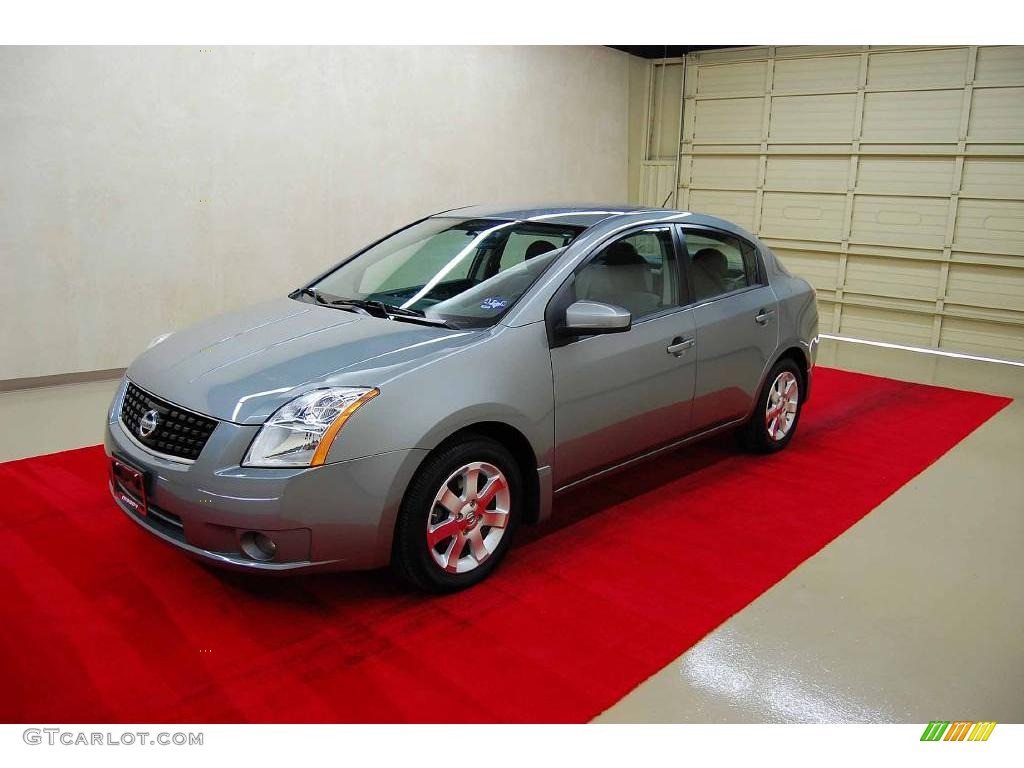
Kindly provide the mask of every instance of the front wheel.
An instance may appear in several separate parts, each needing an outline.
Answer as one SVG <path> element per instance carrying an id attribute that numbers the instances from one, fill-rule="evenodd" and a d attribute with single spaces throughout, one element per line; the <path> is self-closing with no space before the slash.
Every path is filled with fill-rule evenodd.
<path id="1" fill-rule="evenodd" d="M 762 453 L 776 452 L 786 447 L 796 431 L 804 397 L 804 376 L 795 362 L 789 359 L 784 359 L 777 362 L 767 377 L 751 417 L 740 431 L 741 444 L 749 450 Z"/>
<path id="2" fill-rule="evenodd" d="M 504 556 L 521 513 L 523 499 L 521 474 L 514 458 L 501 444 L 484 437 L 470 437 L 442 448 L 427 458 L 408 488 L 397 519 L 393 552 L 393 565 L 400 576 L 422 591 L 449 592 L 472 586 L 486 578 Z"/>

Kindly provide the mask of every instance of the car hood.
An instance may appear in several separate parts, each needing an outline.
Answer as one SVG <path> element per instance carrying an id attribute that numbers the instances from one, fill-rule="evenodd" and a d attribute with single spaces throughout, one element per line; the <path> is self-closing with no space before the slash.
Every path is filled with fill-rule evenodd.
<path id="1" fill-rule="evenodd" d="M 128 369 L 127 376 L 139 386 L 157 396 L 184 407 L 223 420 L 246 424 L 261 423 L 283 404 L 306 390 L 322 386 L 377 386 L 402 373 L 464 346 L 481 337 L 482 331 L 459 331 L 385 319 L 279 298 L 205 321 L 175 334 L 140 355 Z"/>

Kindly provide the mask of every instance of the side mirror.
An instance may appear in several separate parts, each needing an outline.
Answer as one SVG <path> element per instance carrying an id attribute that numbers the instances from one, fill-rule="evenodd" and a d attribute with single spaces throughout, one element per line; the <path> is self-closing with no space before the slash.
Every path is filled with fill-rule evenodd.
<path id="1" fill-rule="evenodd" d="M 590 300 L 579 300 L 570 305 L 566 310 L 565 323 L 557 328 L 558 335 L 565 337 L 622 332 L 630 330 L 632 320 L 630 312 L 622 307 Z"/>

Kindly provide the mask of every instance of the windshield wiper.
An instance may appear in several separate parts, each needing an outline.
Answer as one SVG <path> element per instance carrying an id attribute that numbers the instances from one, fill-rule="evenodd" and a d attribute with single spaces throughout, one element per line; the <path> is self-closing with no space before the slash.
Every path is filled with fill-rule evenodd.
<path id="1" fill-rule="evenodd" d="M 424 315 L 410 314 L 399 314 L 395 315 L 389 315 L 390 319 L 397 321 L 411 322 L 457 330 L 461 330 L 458 325 L 444 319 L 428 317 Z"/>
<path id="2" fill-rule="evenodd" d="M 327 306 L 332 306 L 335 302 L 327 298 L 315 289 L 306 287 L 299 290 L 296 294 L 301 296 L 303 295 L 312 297 L 317 303 Z"/>
<path id="3" fill-rule="evenodd" d="M 424 312 L 390 305 L 382 301 L 339 297 L 328 298 L 314 289 L 306 288 L 300 292 L 311 296 L 320 303 L 344 309 L 349 308 L 357 309 L 377 317 L 393 320 L 412 322 L 453 329 L 459 329 L 456 325 L 443 319 L 427 317 Z"/>
<path id="4" fill-rule="evenodd" d="M 394 314 L 405 314 L 406 310 L 386 304 L 379 300 L 375 300 L 348 298 L 339 298 L 333 303 L 355 306 L 370 311 L 378 316 L 387 318 Z"/>
<path id="5" fill-rule="evenodd" d="M 382 302 L 368 302 L 356 299 L 341 298 L 321 293 L 315 289 L 307 287 L 299 290 L 297 294 L 310 296 L 319 304 L 349 311 L 356 311 L 363 314 L 370 314 L 378 317 L 387 318 L 387 312 Z M 377 312 L 369 312 L 370 308 Z"/>
<path id="6" fill-rule="evenodd" d="M 368 309 L 375 309 L 383 313 L 388 319 L 401 321 L 414 322 L 453 329 L 458 329 L 457 325 L 442 319 L 429 317 L 421 310 L 416 310 L 388 304 L 379 300 L 341 299 L 340 301 Z"/>

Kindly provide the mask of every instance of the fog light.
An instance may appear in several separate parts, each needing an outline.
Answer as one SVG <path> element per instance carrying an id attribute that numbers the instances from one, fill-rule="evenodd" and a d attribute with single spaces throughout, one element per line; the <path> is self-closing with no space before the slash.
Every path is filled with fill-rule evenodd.
<path id="1" fill-rule="evenodd" d="M 248 531 L 241 536 L 240 542 L 243 550 L 246 555 L 253 559 L 261 561 L 268 561 L 272 559 L 276 553 L 277 547 L 276 543 L 268 536 L 260 532 Z"/>

